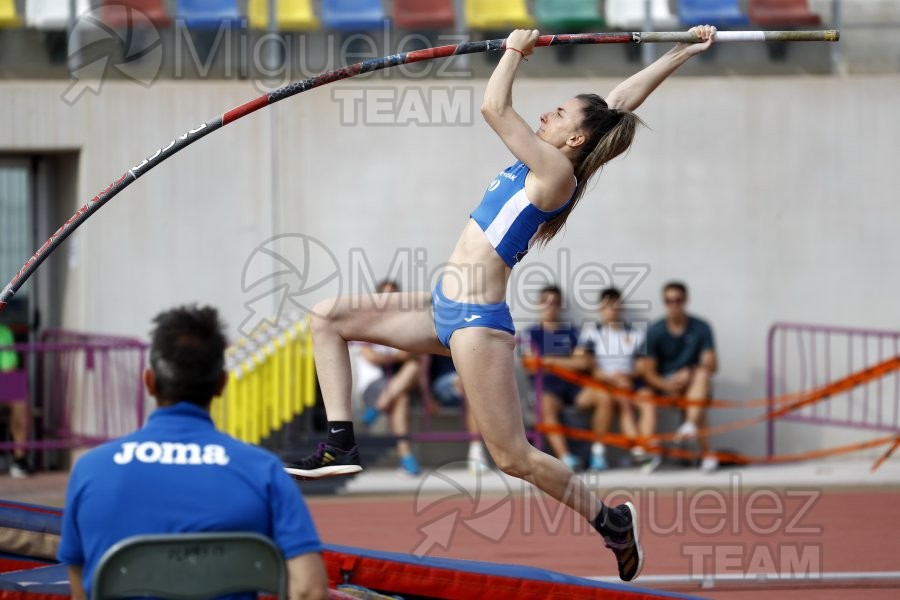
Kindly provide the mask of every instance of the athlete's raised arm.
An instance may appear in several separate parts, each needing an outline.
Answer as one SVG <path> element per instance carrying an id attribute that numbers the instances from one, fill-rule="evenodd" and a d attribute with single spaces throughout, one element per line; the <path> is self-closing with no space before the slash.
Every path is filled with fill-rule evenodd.
<path id="1" fill-rule="evenodd" d="M 518 160 L 522 161 L 534 175 L 537 185 L 530 192 L 530 200 L 536 204 L 554 206 L 564 203 L 571 195 L 574 186 L 572 162 L 555 146 L 541 139 L 534 130 L 512 107 L 512 85 L 520 63 L 531 53 L 538 36 L 538 30 L 514 30 L 507 39 L 506 50 L 488 82 L 481 110 L 486 121 Z M 555 109 L 558 113 L 563 109 Z"/>
<path id="2" fill-rule="evenodd" d="M 705 51 L 713 44 L 716 28 L 708 25 L 694 27 L 689 30 L 699 36 L 705 42 L 692 44 L 680 43 L 653 63 L 620 84 L 609 94 L 606 100 L 609 107 L 622 110 L 635 111 L 651 93 L 667 78 L 682 65 L 695 55 Z"/>

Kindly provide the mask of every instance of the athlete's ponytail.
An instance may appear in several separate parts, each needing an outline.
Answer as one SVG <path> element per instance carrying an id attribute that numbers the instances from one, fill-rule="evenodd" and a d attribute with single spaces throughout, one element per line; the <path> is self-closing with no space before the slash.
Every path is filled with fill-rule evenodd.
<path id="1" fill-rule="evenodd" d="M 582 152 L 576 163 L 574 172 L 577 179 L 577 186 L 571 201 L 563 211 L 552 219 L 542 224 L 536 235 L 536 243 L 543 244 L 549 242 L 563 226 L 568 216 L 584 193 L 592 177 L 601 170 L 605 164 L 626 151 L 630 147 L 638 127 L 644 122 L 632 112 L 609 108 L 604 100 L 597 94 L 582 94 L 575 97 L 582 102 L 584 118 L 581 125 L 587 138 L 582 147 Z"/>

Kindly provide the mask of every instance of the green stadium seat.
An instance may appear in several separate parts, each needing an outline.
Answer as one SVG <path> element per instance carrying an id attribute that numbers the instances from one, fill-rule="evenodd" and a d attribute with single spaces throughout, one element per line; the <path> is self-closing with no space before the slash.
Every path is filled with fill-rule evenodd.
<path id="1" fill-rule="evenodd" d="M 608 26 L 616 30 L 631 31 L 640 31 L 644 29 L 645 23 L 645 5 L 643 0 L 606 0 L 606 19 Z M 673 29 L 677 26 L 678 20 L 669 8 L 669 0 L 651 0 L 651 15 L 654 29 L 659 30 Z"/>
<path id="2" fill-rule="evenodd" d="M 466 25 L 469 29 L 485 31 L 509 30 L 517 28 L 532 28 L 535 24 L 533 17 L 528 13 L 526 0 L 465 0 L 465 15 Z"/>
<path id="3" fill-rule="evenodd" d="M 16 9 L 14 0 L 0 0 L 0 27 L 12 28 L 21 26 L 22 21 L 17 12 Z"/>
<path id="4" fill-rule="evenodd" d="M 64 31 L 68 29 L 70 9 L 69 1 L 51 0 L 27 0 L 25 7 L 25 24 L 29 27 L 46 31 Z M 91 6 L 89 0 L 76 0 L 76 14 L 80 15 L 90 10 Z"/>
<path id="5" fill-rule="evenodd" d="M 382 28 L 387 18 L 383 8 L 381 0 L 322 0 L 321 9 L 321 20 L 330 29 L 347 32 L 376 30 Z"/>
<path id="6" fill-rule="evenodd" d="M 749 7 L 749 15 L 752 22 L 758 25 L 766 27 L 784 27 L 815 26 L 820 24 L 821 20 L 817 14 L 811 12 L 807 0 L 750 0 Z"/>
<path id="7" fill-rule="evenodd" d="M 595 31 L 604 28 L 605 21 L 600 12 L 598 0 L 535 0 L 535 17 L 538 25 L 542 30 L 546 29 L 550 33 L 563 33 L 583 31 Z"/>
<path id="8" fill-rule="evenodd" d="M 138 11 L 154 25 L 160 27 L 171 25 L 171 19 L 166 10 L 163 0 L 104 0 L 102 17 L 104 23 L 115 28 L 126 28 L 136 21 L 129 21 L 129 9 Z"/>
<path id="9" fill-rule="evenodd" d="M 315 14 L 311 0 L 277 0 L 276 15 L 277 29 L 281 31 L 311 31 L 320 28 L 320 23 Z M 249 0 L 248 8 L 250 28 L 265 30 L 269 28 L 269 0 Z"/>
<path id="10" fill-rule="evenodd" d="M 708 24 L 721 28 L 744 27 L 749 25 L 749 19 L 741 10 L 740 4 L 741 0 L 678 0 L 678 14 L 681 24 L 688 27 L 697 25 Z"/>
<path id="11" fill-rule="evenodd" d="M 431 30 L 450 29 L 456 24 L 454 0 L 394 0 L 394 11 L 393 16 L 395 26 L 403 29 L 414 30 Z"/>

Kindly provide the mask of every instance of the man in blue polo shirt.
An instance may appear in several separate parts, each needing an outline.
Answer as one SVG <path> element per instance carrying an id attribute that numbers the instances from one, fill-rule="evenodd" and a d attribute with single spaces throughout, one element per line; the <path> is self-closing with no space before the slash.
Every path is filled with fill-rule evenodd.
<path id="1" fill-rule="evenodd" d="M 150 355 L 150 367 L 144 372 L 144 383 L 160 405 L 141 430 L 88 452 L 76 464 L 70 477 L 58 557 L 69 566 L 72 597 L 81 598 L 88 596 L 94 570 L 104 552 L 120 540 L 137 534 L 224 531 L 251 531 L 270 537 L 280 548 L 288 562 L 290 598 L 327 598 L 327 579 L 320 553 L 321 545 L 310 514 L 294 482 L 284 473 L 280 460 L 271 453 L 236 440 L 216 430 L 208 412 L 211 400 L 222 391 L 228 377 L 224 370 L 225 340 L 217 313 L 213 308 L 181 307 L 156 316 Z"/>

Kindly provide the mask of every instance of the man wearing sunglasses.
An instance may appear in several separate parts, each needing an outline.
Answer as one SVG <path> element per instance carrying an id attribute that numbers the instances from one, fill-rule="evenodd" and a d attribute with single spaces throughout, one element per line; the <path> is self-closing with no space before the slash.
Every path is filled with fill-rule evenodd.
<path id="1" fill-rule="evenodd" d="M 664 395 L 684 397 L 693 400 L 706 400 L 710 398 L 712 375 L 718 370 L 712 329 L 706 322 L 685 312 L 688 295 L 686 284 L 674 280 L 663 287 L 663 298 L 666 309 L 666 317 L 652 324 L 647 333 L 646 352 L 638 367 L 646 383 L 658 393 Z M 706 406 L 702 404 L 692 404 L 686 408 L 684 421 L 677 431 L 676 441 L 696 440 L 703 456 L 700 469 L 707 472 L 714 471 L 718 466 L 717 457 L 710 452 L 708 439 L 697 435 L 706 422 Z"/>

